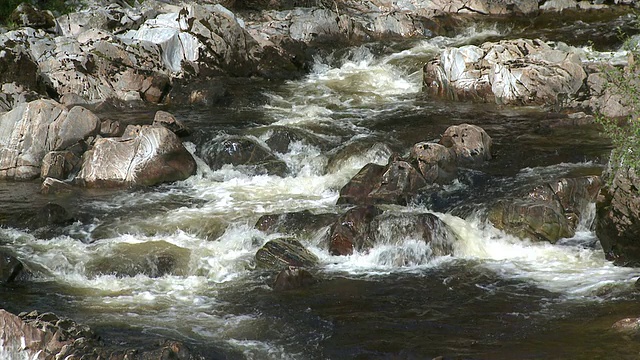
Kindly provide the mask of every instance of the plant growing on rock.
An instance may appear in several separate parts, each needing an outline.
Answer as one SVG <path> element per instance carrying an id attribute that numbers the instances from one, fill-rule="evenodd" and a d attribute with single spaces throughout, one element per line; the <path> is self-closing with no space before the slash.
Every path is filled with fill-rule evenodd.
<path id="1" fill-rule="evenodd" d="M 615 174 L 622 166 L 627 166 L 636 171 L 640 168 L 640 62 L 640 43 L 627 40 L 624 45 L 628 53 L 628 63 L 625 67 L 603 66 L 602 73 L 606 82 L 606 90 L 613 96 L 619 96 L 622 104 L 627 108 L 629 115 L 625 118 L 608 117 L 601 114 L 596 115 L 596 121 L 603 126 L 604 134 L 610 138 L 613 146 L 610 157 L 609 163 L 611 174 Z"/>

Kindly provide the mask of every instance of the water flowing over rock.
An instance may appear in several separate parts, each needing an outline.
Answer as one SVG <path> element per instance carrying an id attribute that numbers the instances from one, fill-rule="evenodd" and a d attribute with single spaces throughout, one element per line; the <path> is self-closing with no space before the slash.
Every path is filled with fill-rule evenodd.
<path id="1" fill-rule="evenodd" d="M 280 214 L 262 215 L 255 224 L 255 228 L 268 234 L 277 233 L 300 236 L 301 235 L 311 235 L 326 227 L 330 226 L 338 216 L 337 214 L 328 213 L 322 214 L 315 214 L 307 210 L 302 211 Z"/>
<path id="2" fill-rule="evenodd" d="M 424 80 L 425 90 L 432 95 L 457 100 L 473 100 L 518 105 L 546 105 L 562 103 L 578 92 L 587 76 L 580 59 L 576 54 L 555 49 L 540 40 L 517 39 L 519 40 L 504 40 L 497 43 L 488 42 L 479 46 L 469 45 L 458 48 L 447 48 L 439 56 L 424 67 Z"/>
<path id="3" fill-rule="evenodd" d="M 536 187 L 523 198 L 500 200 L 490 209 L 489 219 L 494 226 L 518 237 L 554 243 L 560 239 L 573 236 L 580 220 L 589 204 L 594 202 L 602 184 L 600 178 L 596 176 L 588 176 L 579 178 L 565 178 Z"/>
<path id="4" fill-rule="evenodd" d="M 614 261 L 617 265 L 630 266 L 640 266 L 640 196 L 637 195 L 640 188 L 640 178 L 634 170 L 627 167 L 620 167 L 615 173 L 607 175 L 612 177 L 611 183 L 603 188 L 598 198 L 597 205 L 596 233 L 599 238 L 607 259 Z"/>
<path id="5" fill-rule="evenodd" d="M 258 265 L 263 268 L 279 270 L 291 267 L 304 267 L 309 268 L 314 267 L 318 264 L 319 259 L 302 245 L 299 241 L 289 238 L 280 238 L 268 242 L 256 252 L 255 258 Z"/>
<path id="6" fill-rule="evenodd" d="M 37 100 L 26 104 L 21 104 L 11 111 L 0 116 L 0 178 L 21 179 L 28 179 L 40 176 L 41 172 L 41 164 L 46 154 L 52 151 L 62 150 L 97 134 L 99 127 L 99 122 L 96 116 L 87 110 L 79 107 L 74 107 L 69 111 L 63 106 L 52 100 Z"/>
<path id="7" fill-rule="evenodd" d="M 274 175 L 284 176 L 288 171 L 286 163 L 277 158 L 269 149 L 253 139 L 244 137 L 237 137 L 224 137 L 215 139 L 205 144 L 200 151 L 200 155 L 213 170 L 217 170 L 228 164 L 236 166 L 250 166 L 255 168 L 260 173 L 266 173 Z"/>
<path id="8" fill-rule="evenodd" d="M 374 206 L 360 206 L 349 210 L 335 222 L 330 231 L 329 238 L 329 250 L 332 255 L 350 255 L 355 251 L 367 251 L 376 245 L 382 244 L 393 245 L 407 239 L 424 241 L 430 247 L 430 253 L 422 255 L 428 257 L 449 255 L 453 253 L 453 247 L 457 238 L 450 228 L 435 215 L 428 213 L 399 213 L 385 212 Z M 402 262 L 407 259 L 395 259 Z"/>
<path id="9" fill-rule="evenodd" d="M 108 138 L 97 139 L 92 148 L 83 155 L 82 167 L 75 180 L 79 184 L 89 187 L 116 187 L 140 185 L 153 185 L 165 182 L 183 180 L 194 174 L 196 170 L 196 163 L 192 156 L 186 149 L 178 137 L 172 132 L 163 127 L 140 126 L 132 137 Z"/>

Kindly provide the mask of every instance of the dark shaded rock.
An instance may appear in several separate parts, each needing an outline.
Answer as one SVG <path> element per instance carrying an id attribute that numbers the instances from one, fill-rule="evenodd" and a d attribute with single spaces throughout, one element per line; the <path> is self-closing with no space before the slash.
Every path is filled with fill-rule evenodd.
<path id="1" fill-rule="evenodd" d="M 273 289 L 277 291 L 285 291 L 298 289 L 307 287 L 312 285 L 316 283 L 316 279 L 305 269 L 293 268 L 281 270 L 276 277 L 273 285 Z"/>
<path id="2" fill-rule="evenodd" d="M 93 277 L 103 275 L 114 275 L 120 277 L 133 277 L 137 275 L 145 275 L 152 278 L 161 277 L 167 275 L 175 275 L 180 276 L 186 274 L 191 253 L 190 250 L 169 243 L 165 241 L 154 241 L 137 244 L 119 244 L 109 256 L 93 259 L 86 263 L 86 272 L 89 277 Z"/>
<path id="3" fill-rule="evenodd" d="M 433 183 L 444 184 L 453 181 L 457 176 L 457 172 L 456 155 L 455 151 L 450 148 L 440 144 L 428 142 L 422 142 L 414 145 L 411 150 L 410 159 L 417 164 L 417 166 L 427 183 Z"/>
<path id="4" fill-rule="evenodd" d="M 608 260 L 612 260 L 615 264 L 625 266 L 640 266 L 640 198 L 638 194 L 640 187 L 640 178 L 635 171 L 627 166 L 622 166 L 615 173 L 607 175 L 613 178 L 610 184 L 602 188 L 596 204 L 597 209 L 596 232 Z"/>
<path id="5" fill-rule="evenodd" d="M 23 264 L 16 258 L 14 256 L 3 250 L 0 250 L 0 284 L 14 282 L 12 281 L 18 280 L 25 277 L 26 271 Z"/>
<path id="6" fill-rule="evenodd" d="M 340 196 L 336 204 L 365 204 L 373 202 L 369 197 L 369 195 L 379 184 L 381 176 L 385 173 L 385 166 L 370 163 L 364 166 L 340 191 Z"/>
<path id="7" fill-rule="evenodd" d="M 34 218 L 30 221 L 29 226 L 33 228 L 38 228 L 47 226 L 52 225 L 62 226 L 67 225 L 73 222 L 74 220 L 73 216 L 62 206 L 58 204 L 53 203 L 49 203 L 38 211 Z"/>
<path id="8" fill-rule="evenodd" d="M 40 177 L 43 179 L 48 178 L 52 178 L 60 180 L 64 180 L 68 178 L 79 171 L 81 162 L 81 158 L 71 151 L 53 151 L 46 154 L 42 160 Z"/>
<path id="9" fill-rule="evenodd" d="M 82 167 L 76 178 L 78 184 L 88 187 L 117 187 L 141 185 L 154 185 L 162 183 L 183 180 L 194 174 L 196 170 L 196 164 L 195 160 L 175 134 L 163 127 L 144 126 L 132 130 L 130 137 L 114 138 L 102 138 L 95 141 L 93 148 L 84 154 Z"/>
<path id="10" fill-rule="evenodd" d="M 476 164 L 487 160 L 491 160 L 491 152 L 492 140 L 485 130 L 477 126 L 468 124 L 449 126 L 442 136 L 439 143 L 451 149 L 455 152 L 458 164 Z"/>
<path id="11" fill-rule="evenodd" d="M 364 153 L 370 153 L 377 157 L 384 159 L 388 159 L 394 152 L 394 150 L 398 150 L 385 143 L 381 142 L 376 139 L 365 138 L 348 142 L 347 144 L 329 152 L 329 158 L 327 166 L 327 171 L 330 173 L 335 173 L 345 166 L 347 163 L 356 161 L 358 157 L 362 157 Z"/>
<path id="12" fill-rule="evenodd" d="M 327 144 L 323 139 L 305 130 L 281 126 L 273 127 L 268 129 L 269 135 L 265 141 L 266 143 L 272 151 L 283 154 L 288 153 L 290 144 L 294 142 L 299 142 L 310 145 L 316 146 L 322 149 L 326 148 Z"/>
<path id="13" fill-rule="evenodd" d="M 190 133 L 189 129 L 180 121 L 176 119 L 173 115 L 165 111 L 157 111 L 154 117 L 153 124 L 155 126 L 163 126 L 176 134 L 177 136 L 182 137 L 188 136 Z"/>
<path id="14" fill-rule="evenodd" d="M 259 218 L 255 224 L 255 228 L 268 234 L 277 233 L 296 235 L 301 235 L 312 234 L 332 224 L 338 216 L 337 214 L 326 213 L 322 214 L 315 214 L 308 210 L 303 211 L 279 214 L 264 215 Z"/>
<path id="15" fill-rule="evenodd" d="M 373 245 L 373 239 L 371 238 L 370 229 L 371 223 L 376 216 L 383 212 L 375 206 L 359 206 L 349 210 L 337 220 L 331 228 L 329 238 L 329 252 L 333 255 L 351 255 L 355 250 L 368 249 Z"/>
<path id="16" fill-rule="evenodd" d="M 296 267 L 305 267 L 309 268 L 314 267 L 318 264 L 319 260 L 315 255 L 310 252 L 297 240 L 289 238 L 280 238 L 268 242 L 258 250 L 255 256 L 256 262 L 262 268 L 278 270 L 285 269 L 291 266 Z"/>
<path id="17" fill-rule="evenodd" d="M 260 172 L 273 175 L 284 176 L 288 171 L 286 164 L 280 160 L 268 149 L 253 139 L 241 137 L 228 137 L 214 140 L 204 145 L 201 150 L 201 156 L 210 167 L 214 170 L 220 169 L 226 164 L 230 164 L 235 166 L 244 165 L 253 166 Z"/>
<path id="18" fill-rule="evenodd" d="M 37 29 L 54 30 L 56 25 L 54 17 L 51 12 L 39 10 L 27 2 L 23 2 L 13 11 L 9 17 L 9 21 L 14 23 L 17 27 L 29 27 Z"/>

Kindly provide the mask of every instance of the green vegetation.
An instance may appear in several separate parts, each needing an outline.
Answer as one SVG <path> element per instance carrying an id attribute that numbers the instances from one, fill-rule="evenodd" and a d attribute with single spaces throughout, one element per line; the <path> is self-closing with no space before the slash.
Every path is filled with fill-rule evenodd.
<path id="1" fill-rule="evenodd" d="M 627 40 L 627 50 L 629 54 L 629 64 L 624 67 L 610 67 L 603 70 L 607 85 L 607 89 L 613 95 L 619 95 L 631 114 L 625 119 L 608 118 L 599 114 L 595 120 L 603 126 L 605 134 L 611 139 L 613 147 L 610 159 L 610 166 L 613 172 L 617 171 L 621 166 L 628 166 L 634 169 L 640 169 L 640 64 L 635 60 L 640 58 L 640 50 L 637 44 L 632 44 Z"/>
<path id="2" fill-rule="evenodd" d="M 78 1 L 58 0 L 0 0 L 0 24 L 11 26 L 9 19 L 9 17 L 16 7 L 22 3 L 27 2 L 43 10 L 49 10 L 56 16 L 58 16 L 72 12 L 76 7 Z"/>

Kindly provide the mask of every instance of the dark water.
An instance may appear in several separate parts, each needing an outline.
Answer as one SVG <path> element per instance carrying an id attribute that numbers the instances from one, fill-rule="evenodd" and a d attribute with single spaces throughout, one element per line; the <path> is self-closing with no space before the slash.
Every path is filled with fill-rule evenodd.
<path id="1" fill-rule="evenodd" d="M 591 12 L 578 23 L 572 16 L 535 19 L 528 23 L 503 19 L 449 36 L 397 44 L 371 44 L 340 50 L 318 61 L 312 74 L 301 80 L 284 83 L 240 82 L 229 86 L 230 97 L 224 104 L 168 109 L 195 131 L 188 144 L 197 156 L 211 139 L 230 135 L 249 136 L 263 142 L 274 129 L 292 129 L 307 136 L 278 155 L 292 169 L 285 177 L 260 175 L 247 168 L 224 167 L 215 172 L 200 161 L 198 174 L 183 182 L 150 188 L 113 191 L 85 191 L 51 196 L 39 195 L 39 183 L 0 182 L 0 246 L 14 253 L 35 272 L 34 280 L 0 287 L 0 306 L 11 311 L 53 311 L 94 327 L 108 343 L 118 346 L 148 346 L 160 336 L 184 341 L 210 359 L 428 359 L 440 356 L 457 359 L 634 359 L 640 357 L 639 339 L 620 336 L 609 329 L 615 321 L 640 314 L 634 282 L 640 274 L 638 269 L 618 268 L 606 261 L 586 218 L 576 237 L 553 246 L 510 237 L 488 226 L 479 215 L 491 202 L 559 177 L 600 173 L 608 157 L 609 143 L 594 124 L 573 125 L 565 113 L 548 109 L 506 107 L 489 104 L 458 103 L 429 99 L 420 92 L 421 66 L 443 47 L 524 35 L 531 31 L 548 40 L 559 40 L 580 48 L 593 39 L 599 51 L 618 49 L 610 28 L 631 23 L 627 15 L 611 13 L 596 18 Z M 448 126 L 463 123 L 479 124 L 494 139 L 493 159 L 480 169 L 462 171 L 458 183 L 439 192 L 423 194 L 409 212 L 437 212 L 462 238 L 452 257 L 428 258 L 426 247 L 408 238 L 348 257 L 330 256 L 320 234 L 295 234 L 322 262 L 313 272 L 319 283 L 303 290 L 276 292 L 269 288 L 275 274 L 255 269 L 253 258 L 257 249 L 272 237 L 252 228 L 259 215 L 304 210 L 341 214 L 345 209 L 335 205 L 339 189 L 367 162 L 384 163 L 392 151 L 406 151 L 416 142 L 436 139 Z M 70 225 L 41 229 L 30 227 L 40 208 L 51 201 L 67 207 L 76 221 Z M 123 120 L 150 120 L 156 108 L 102 114 Z M 167 273 L 160 272 L 161 259 L 172 259 Z M 408 211 L 394 206 L 387 211 Z"/>

